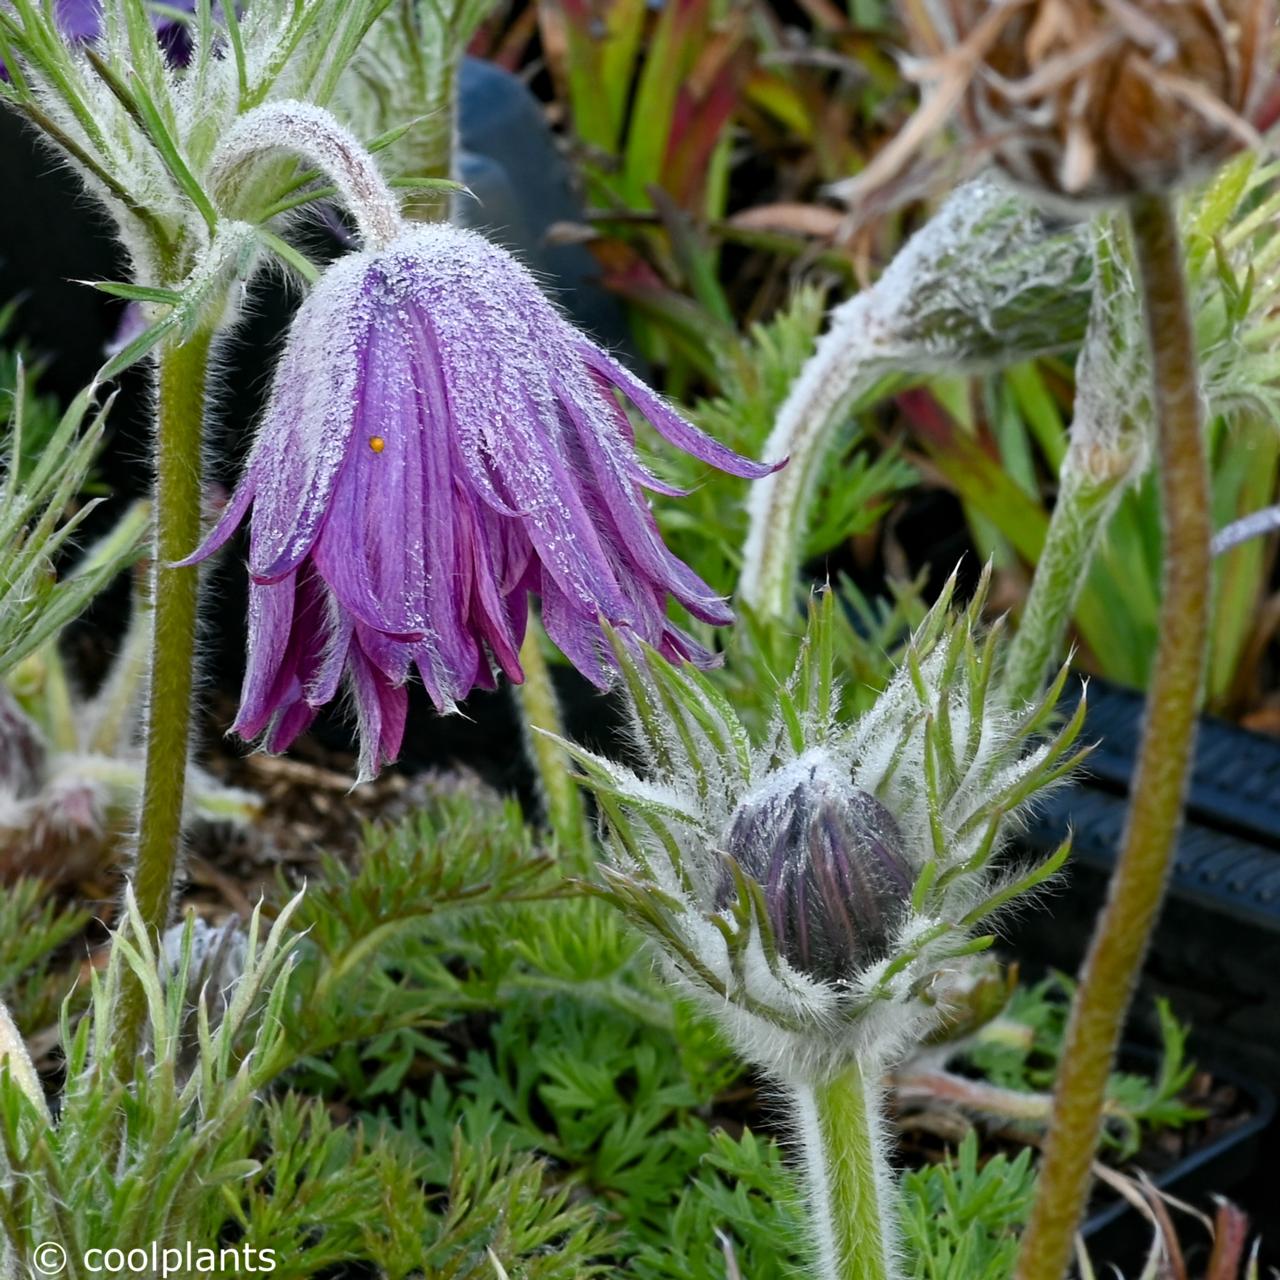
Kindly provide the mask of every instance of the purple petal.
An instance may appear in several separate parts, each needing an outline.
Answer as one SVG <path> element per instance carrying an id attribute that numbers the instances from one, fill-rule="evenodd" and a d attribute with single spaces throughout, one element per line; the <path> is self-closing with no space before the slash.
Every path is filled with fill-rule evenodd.
<path id="1" fill-rule="evenodd" d="M 343 607 L 368 626 L 396 637 L 420 639 L 426 630 L 423 615 L 424 578 L 422 441 L 417 401 L 403 335 L 382 318 L 372 326 L 366 342 L 353 441 L 332 491 L 329 508 L 312 550 L 316 565 Z"/>
<path id="2" fill-rule="evenodd" d="M 407 716 L 408 696 L 404 686 L 393 686 L 366 657 L 359 643 L 352 645 L 350 667 L 361 745 L 359 766 L 362 779 L 376 774 L 383 764 L 393 761 L 399 753 Z"/>
<path id="3" fill-rule="evenodd" d="M 664 545 L 652 512 L 627 474 L 626 459 L 616 437 L 611 438 L 580 404 L 576 403 L 568 388 L 556 385 L 569 424 L 574 430 L 574 441 L 600 495 L 599 509 L 602 521 L 612 531 L 614 543 L 633 575 L 637 572 L 677 598 L 695 616 L 717 625 L 731 623 L 734 617 L 721 597 Z"/>
<path id="4" fill-rule="evenodd" d="M 314 708 L 325 706 L 337 696 L 354 638 L 355 622 L 330 595 L 327 601 L 329 639 L 321 658 L 305 687 L 305 699 Z"/>
<path id="5" fill-rule="evenodd" d="M 254 473 L 251 469 L 246 471 L 230 500 L 223 509 L 214 525 L 194 552 L 184 559 L 174 563 L 171 567 L 188 567 L 208 558 L 229 541 L 243 520 L 254 499 L 256 488 Z"/>
<path id="6" fill-rule="evenodd" d="M 357 622 L 354 628 L 354 633 L 359 646 L 367 658 L 383 675 L 390 684 L 397 685 L 404 683 L 408 676 L 417 651 L 421 646 L 419 641 L 394 638 Z"/>
<path id="7" fill-rule="evenodd" d="M 331 508 L 311 552 L 316 567 L 343 608 L 367 626 L 400 639 L 422 639 L 422 619 L 409 617 L 404 599 L 389 601 L 381 600 L 375 590 L 375 581 L 364 544 L 364 529 L 371 515 L 369 499 L 369 477 L 366 469 L 352 467 L 350 474 L 344 473 L 334 494 Z"/>
<path id="8" fill-rule="evenodd" d="M 504 482 L 527 514 L 521 519 L 523 528 L 547 574 L 554 578 L 561 591 L 585 610 L 622 621 L 628 618 L 628 604 L 615 575 L 615 567 L 600 541 L 594 512 L 587 511 L 576 480 L 568 470 L 557 446 L 558 427 L 554 425 L 555 409 L 536 406 L 526 393 L 521 395 L 518 418 L 508 414 L 503 424 L 513 447 L 498 465 Z"/>
<path id="9" fill-rule="evenodd" d="M 481 516 L 476 512 L 468 495 L 459 491 L 456 496 L 458 520 L 459 548 L 462 559 L 472 565 L 471 589 L 468 602 L 469 616 L 475 632 L 488 646 L 499 666 L 512 681 L 519 683 L 524 679 L 519 656 L 519 645 L 509 602 L 499 591 Z M 523 595 L 518 602 L 522 613 L 527 612 Z M 503 517 L 491 516 L 492 521 Z"/>
<path id="10" fill-rule="evenodd" d="M 296 577 L 291 576 L 270 586 L 250 585 L 248 605 L 248 658 L 238 715 L 231 730 L 246 740 L 252 740 L 260 734 L 279 706 L 291 682 L 297 678 L 299 667 L 298 655 L 290 652 L 291 631 L 296 591 Z"/>
<path id="11" fill-rule="evenodd" d="M 723 656 L 706 648 L 681 629 L 668 623 L 656 648 L 663 657 L 674 664 L 691 663 L 703 669 L 720 666 L 723 662 Z"/>
<path id="12" fill-rule="evenodd" d="M 329 629 L 323 588 L 308 568 L 297 574 L 269 586 L 252 585 L 249 592 L 249 657 L 239 712 L 233 730 L 248 741 L 258 736 L 269 722 L 273 722 L 268 749 L 281 750 L 270 743 L 296 737 L 300 727 L 289 736 L 283 729 L 283 717 L 292 724 L 299 719 L 288 712 L 306 703 L 305 690 L 326 651 Z"/>
<path id="13" fill-rule="evenodd" d="M 547 634 L 578 671 L 599 688 L 608 689 L 612 683 L 612 674 L 603 657 L 603 639 L 598 616 L 593 618 L 581 611 L 560 589 L 550 575 L 544 573 L 540 591 L 543 623 Z"/>
<path id="14" fill-rule="evenodd" d="M 353 255 L 331 267 L 297 312 L 276 373 L 268 406 L 248 465 L 257 477 L 249 569 L 259 581 L 273 581 L 301 563 L 316 541 L 352 451 L 370 333 L 370 304 L 367 294 L 368 261 L 365 255 Z"/>
<path id="15" fill-rule="evenodd" d="M 286 708 L 274 718 L 263 743 L 269 753 L 281 753 L 287 750 L 299 736 L 309 728 L 316 718 L 317 710 L 302 700 L 298 700 Z"/>
<path id="16" fill-rule="evenodd" d="M 587 366 L 628 397 L 657 431 L 672 444 L 693 456 L 727 473 L 751 479 L 757 479 L 772 473 L 784 465 L 787 460 L 771 465 L 754 462 L 729 449 L 695 427 L 642 382 L 588 339 L 582 337 L 576 347 Z"/>
<path id="17" fill-rule="evenodd" d="M 588 376 L 592 384 L 598 388 L 600 394 L 592 397 L 592 409 L 603 410 L 608 421 L 614 425 L 618 434 L 628 447 L 620 452 L 625 458 L 625 470 L 633 482 L 650 491 L 671 497 L 688 497 L 691 490 L 666 483 L 660 479 L 641 463 L 635 453 L 635 433 L 630 420 L 613 393 L 612 384 L 594 370 L 588 370 Z M 558 379 L 557 394 L 564 395 L 560 388 L 567 386 L 562 379 Z"/>
<path id="18" fill-rule="evenodd" d="M 451 442 L 451 419 L 439 416 L 443 407 L 429 396 L 419 401 L 421 413 L 422 504 L 418 518 L 424 531 L 428 560 L 424 591 L 424 613 L 428 627 L 428 639 L 439 688 L 450 699 L 466 697 L 481 663 L 479 648 L 464 622 L 472 565 L 470 557 L 460 552 L 457 527 L 458 516 L 455 477 L 456 455 Z M 402 320 L 409 332 L 409 367 L 414 385 L 426 386 L 438 375 L 438 354 L 419 308 L 408 308 Z"/>
<path id="19" fill-rule="evenodd" d="M 486 463 L 474 446 L 477 433 L 467 431 L 469 425 L 465 420 L 461 422 L 442 371 L 443 351 L 437 337 L 436 329 L 426 308 L 415 305 L 413 314 L 418 326 L 422 345 L 421 388 L 429 421 L 438 425 L 438 429 L 455 441 L 458 456 L 464 472 L 478 496 L 498 514 L 513 517 L 521 514 L 499 490 Z"/>
<path id="20" fill-rule="evenodd" d="M 72 40 L 92 40 L 97 38 L 101 30 L 101 0 L 58 0 L 56 7 L 57 24 L 62 33 Z"/>

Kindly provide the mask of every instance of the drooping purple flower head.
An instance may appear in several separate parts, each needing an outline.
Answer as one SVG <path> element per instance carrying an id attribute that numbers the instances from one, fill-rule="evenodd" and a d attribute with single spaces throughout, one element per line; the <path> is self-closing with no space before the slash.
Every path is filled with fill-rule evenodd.
<path id="1" fill-rule="evenodd" d="M 283 751 L 334 696 L 345 673 L 358 711 L 365 774 L 397 755 L 407 710 L 406 680 L 415 666 L 438 709 L 449 710 L 476 686 L 493 687 L 496 669 L 518 682 L 528 595 L 540 596 L 544 627 L 574 665 L 600 687 L 612 678 L 602 622 L 676 660 L 709 661 L 712 657 L 666 617 L 668 595 L 712 625 L 732 621 L 726 602 L 664 546 L 643 490 L 677 494 L 646 471 L 636 457 L 632 426 L 614 391 L 621 391 L 668 441 L 720 469 L 749 478 L 768 473 L 704 435 L 561 316 L 526 270 L 506 252 L 475 233 L 440 224 L 412 229 L 384 249 L 347 255 L 324 274 L 295 317 L 245 475 L 221 518 L 189 564 L 223 546 L 251 507 L 249 659 L 235 732 Z"/>

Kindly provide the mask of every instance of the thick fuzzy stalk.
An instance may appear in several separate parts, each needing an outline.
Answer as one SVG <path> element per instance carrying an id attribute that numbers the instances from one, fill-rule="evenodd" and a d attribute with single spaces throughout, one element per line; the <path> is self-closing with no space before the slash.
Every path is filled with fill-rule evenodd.
<path id="1" fill-rule="evenodd" d="M 813 498 L 822 465 L 840 423 L 846 419 L 857 394 L 869 378 L 865 362 L 859 357 L 859 342 L 870 295 L 858 295 L 836 310 L 831 324 L 787 396 L 765 447 L 763 461 L 773 463 L 787 457 L 787 466 L 755 482 L 748 503 L 749 526 L 737 592 L 740 599 L 763 618 L 785 618 L 792 615 L 802 552 Z"/>
<path id="2" fill-rule="evenodd" d="M 545 641 L 542 628 L 531 608 L 528 629 L 519 653 L 525 681 L 515 688 L 525 735 L 528 757 L 535 774 L 547 824 L 557 839 L 561 851 L 574 861 L 585 865 L 589 860 L 590 838 L 581 794 L 574 776 L 571 761 L 558 740 L 565 736 L 559 704 L 543 647 Z"/>
<path id="3" fill-rule="evenodd" d="M 885 1161 L 878 1072 L 865 1072 L 854 1063 L 834 1078 L 818 1085 L 796 1085 L 791 1090 L 795 1122 L 802 1142 L 813 1239 L 817 1254 L 818 1274 L 825 1280 L 892 1280 L 898 1273 L 893 1256 L 895 1208 L 892 1198 L 893 1179 Z"/>
<path id="4" fill-rule="evenodd" d="M 1180 824 L 1195 735 L 1197 702 L 1203 677 L 1210 586 L 1210 510 L 1193 332 L 1174 210 L 1166 197 L 1142 196 L 1130 207 L 1153 362 L 1165 560 L 1158 647 L 1126 829 L 1106 908 L 1097 923 L 1071 1013 L 1056 1092 L 1053 1119 L 1033 1211 L 1019 1257 L 1018 1280 L 1061 1280 L 1069 1265 L 1073 1236 L 1084 1207 L 1103 1114 L 1104 1093 L 1120 1032 L 1164 890 Z"/>
<path id="5" fill-rule="evenodd" d="M 1100 476 L 1089 473 L 1072 449 L 1063 461 L 1059 493 L 1016 634 L 1009 649 L 1004 678 L 1005 693 L 1013 705 L 1036 699 L 1052 666 L 1058 661 L 1071 614 L 1085 582 L 1097 548 L 1124 489 L 1129 467 Z"/>
<path id="6" fill-rule="evenodd" d="M 829 327 L 790 389 L 764 450 L 764 462 L 775 463 L 789 457 L 788 465 L 754 484 L 748 503 L 749 526 L 738 589 L 739 598 L 763 618 L 791 618 L 796 603 L 798 574 L 815 486 L 842 425 L 859 409 L 913 375 L 994 368 L 1071 345 L 1082 336 L 1091 260 L 1088 239 L 1079 233 L 1054 234 L 1034 208 L 995 181 L 979 179 L 959 187 L 931 220 L 901 249 L 875 286 L 843 302 L 832 314 Z"/>
<path id="7" fill-rule="evenodd" d="M 168 567 L 188 554 L 201 534 L 201 451 L 205 388 L 211 333 L 203 329 L 182 345 L 163 348 L 157 369 L 155 524 L 152 597 L 154 613 L 151 666 L 146 729 L 145 777 L 132 879 L 139 912 L 148 927 L 159 934 L 167 927 L 179 858 L 189 742 L 199 581 L 194 569 Z M 141 1001 L 133 1012 L 142 1017 Z"/>
<path id="8" fill-rule="evenodd" d="M 252 163 L 271 151 L 283 149 L 300 155 L 333 180 L 344 206 L 355 219 L 362 246 L 368 250 L 385 248 L 405 232 L 398 198 L 388 185 L 368 151 L 329 111 L 309 103 L 297 101 L 274 101 L 255 108 L 240 117 L 219 143 L 211 164 L 211 184 L 224 204 L 232 202 L 239 187 L 252 180 Z"/>

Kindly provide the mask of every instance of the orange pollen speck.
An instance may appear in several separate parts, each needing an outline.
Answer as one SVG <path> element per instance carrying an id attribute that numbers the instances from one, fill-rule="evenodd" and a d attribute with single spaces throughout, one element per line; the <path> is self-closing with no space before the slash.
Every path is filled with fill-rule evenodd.
<path id="1" fill-rule="evenodd" d="M 370 449 L 376 454 L 380 454 L 385 449 L 385 441 L 383 437 L 379 436 L 371 436 L 368 441 Z"/>

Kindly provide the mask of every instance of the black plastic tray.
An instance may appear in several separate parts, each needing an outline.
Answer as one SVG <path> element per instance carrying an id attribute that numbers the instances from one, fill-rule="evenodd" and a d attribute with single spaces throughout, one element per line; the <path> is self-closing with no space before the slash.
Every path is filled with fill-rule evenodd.
<path id="1" fill-rule="evenodd" d="M 1181 831 L 1169 891 L 1175 897 L 1191 900 L 1211 910 L 1270 931 L 1280 932 L 1280 851 L 1190 819 Z M 1115 863 L 1127 807 L 1127 797 L 1099 789 L 1086 783 L 1060 789 L 1043 802 L 1023 841 L 1039 852 L 1054 850 L 1069 829 L 1073 834 L 1072 860 L 1107 872 Z"/>
<path id="2" fill-rule="evenodd" d="M 1222 830 L 1232 831 L 1280 850 L 1280 739 L 1255 733 L 1206 715 L 1201 718 L 1188 801 L 1188 818 Z M 1123 792 L 1128 789 L 1141 727 L 1143 694 L 1091 677 L 1088 688 L 1088 707 L 1084 740 L 1098 742 L 1087 767 L 1095 785 Z M 1079 684 L 1063 698 L 1064 711 L 1074 710 Z"/>
<path id="3" fill-rule="evenodd" d="M 1171 895 L 1192 900 L 1219 914 L 1280 933 L 1280 741 L 1206 717 L 1201 721 L 1186 822 L 1181 833 L 1170 886 Z M 1073 833 L 1073 859 L 1105 871 L 1113 867 L 1120 841 L 1141 718 L 1142 696 L 1098 680 L 1090 681 L 1084 741 L 1097 742 L 1081 780 L 1048 796 L 1025 835 L 1033 849 L 1055 848 L 1069 828 Z M 1074 703 L 1069 697 L 1063 710 L 1069 711 Z"/>
<path id="4" fill-rule="evenodd" d="M 1237 1127 L 1194 1150 L 1153 1180 L 1157 1187 L 1181 1199 L 1193 1201 L 1206 1193 L 1227 1194 L 1251 1175 L 1257 1164 L 1263 1135 L 1276 1116 L 1276 1096 L 1264 1086 L 1224 1068 L 1208 1067 L 1215 1080 L 1233 1085 L 1249 1105 L 1251 1116 Z M 1125 1200 L 1119 1198 L 1088 1218 L 1081 1233 L 1096 1263 L 1124 1261 L 1141 1256 L 1151 1244 L 1151 1227 L 1144 1217 Z M 1148 1050 L 1124 1049 L 1122 1059 L 1154 1060 L 1155 1055 Z M 1256 1223 L 1264 1229 L 1272 1224 Z"/>

